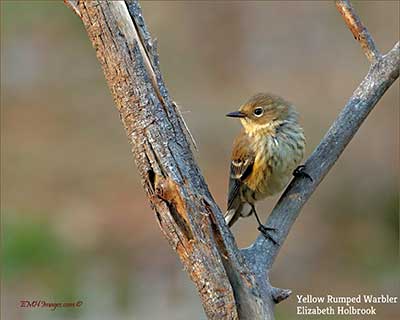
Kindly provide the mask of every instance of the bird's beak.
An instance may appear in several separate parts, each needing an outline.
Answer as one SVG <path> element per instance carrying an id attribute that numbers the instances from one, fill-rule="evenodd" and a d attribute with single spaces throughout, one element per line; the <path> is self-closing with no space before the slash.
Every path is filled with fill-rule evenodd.
<path id="1" fill-rule="evenodd" d="M 246 114 L 240 111 L 234 111 L 236 112 L 232 112 L 225 115 L 228 117 L 241 118 L 245 118 L 246 116 Z"/>

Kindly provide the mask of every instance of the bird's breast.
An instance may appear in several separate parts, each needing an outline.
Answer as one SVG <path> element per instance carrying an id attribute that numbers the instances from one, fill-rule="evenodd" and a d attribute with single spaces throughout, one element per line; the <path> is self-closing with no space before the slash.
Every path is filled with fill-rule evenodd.
<path id="1" fill-rule="evenodd" d="M 254 191 L 254 199 L 258 200 L 281 191 L 289 181 L 292 176 L 292 172 L 299 164 L 303 158 L 305 147 L 305 139 L 302 129 L 297 125 L 288 126 L 283 130 L 273 135 L 262 136 L 253 140 L 252 146 L 256 155 L 252 173 L 248 178 L 246 182 L 247 186 Z"/>

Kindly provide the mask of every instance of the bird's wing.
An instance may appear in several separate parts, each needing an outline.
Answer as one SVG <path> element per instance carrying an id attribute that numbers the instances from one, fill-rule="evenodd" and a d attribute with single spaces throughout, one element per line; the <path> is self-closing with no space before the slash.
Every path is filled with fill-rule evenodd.
<path id="1" fill-rule="evenodd" d="M 255 156 L 250 143 L 249 138 L 243 131 L 235 141 L 232 156 L 230 170 L 229 188 L 227 206 L 228 210 L 236 208 L 240 204 L 237 204 L 235 200 L 238 200 L 240 188 L 242 185 L 244 180 L 251 174 L 253 167 Z"/>

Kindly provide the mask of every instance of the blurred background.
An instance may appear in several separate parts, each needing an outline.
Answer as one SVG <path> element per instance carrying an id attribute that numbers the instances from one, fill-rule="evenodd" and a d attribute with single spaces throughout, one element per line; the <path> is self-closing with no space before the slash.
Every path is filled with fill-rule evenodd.
<path id="1" fill-rule="evenodd" d="M 205 319 L 196 291 L 176 256 L 162 236 L 141 186 L 125 135 L 99 64 L 79 18 L 59 1 L 7 1 L 1 0 L 1 151 L 2 319 Z M 252 94 L 263 91 L 280 94 L 297 106 L 308 140 L 308 155 L 314 149 L 367 71 L 369 64 L 332 2 L 215 2 L 201 1 L 179 2 L 141 2 L 145 17 L 153 37 L 158 38 L 162 72 L 171 94 L 180 106 L 199 147 L 196 157 L 212 192 L 221 207 L 225 208 L 230 151 L 234 135 L 241 129 L 239 123 L 223 116 L 234 110 Z M 327 295 L 399 294 L 399 192 L 399 80 L 384 96 L 332 170 L 304 208 L 275 263 L 271 276 L 273 286 L 293 289 L 293 297 L 277 306 L 278 319 L 308 319 L 296 316 L 297 294 Z M 382 51 L 387 52 L 399 38 L 399 1 L 364 1 L 353 4 Z M 236 225 L 233 230 L 240 247 L 248 246 L 258 234 L 254 219 L 246 219 Z M 24 309 L 19 306 L 21 300 L 44 300 L 48 302 L 84 302 L 80 308 L 46 309 Z M 394 319 L 400 317 L 398 305 L 377 305 L 378 319 Z M 278 196 L 267 199 L 258 206 L 265 219 L 277 200 Z"/>

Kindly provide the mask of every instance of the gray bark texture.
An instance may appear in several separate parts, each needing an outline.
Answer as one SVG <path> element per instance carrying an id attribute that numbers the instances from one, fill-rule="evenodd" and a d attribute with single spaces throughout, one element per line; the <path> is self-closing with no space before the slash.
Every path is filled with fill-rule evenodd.
<path id="1" fill-rule="evenodd" d="M 196 286 L 205 312 L 208 319 L 274 319 L 274 305 L 290 296 L 290 290 L 274 288 L 270 285 L 268 273 L 280 249 L 301 209 L 355 134 L 364 120 L 388 88 L 399 77 L 400 57 L 399 42 L 387 55 L 381 56 L 368 32 L 362 25 L 348 1 L 337 1 L 337 6 L 354 35 L 362 35 L 357 38 L 372 64 L 369 71 L 319 145 L 306 162 L 306 170 L 313 178 L 313 182 L 307 179 L 293 179 L 269 217 L 267 224 L 278 229 L 277 237 L 280 245 L 275 245 L 260 235 L 249 248 L 240 250 L 224 220 L 222 212 L 214 200 L 194 159 L 190 143 L 191 137 L 177 106 L 171 98 L 162 78 L 155 42 L 151 37 L 146 25 L 138 2 L 134 0 L 116 1 L 91 1 L 65 0 L 66 4 L 80 17 L 95 49 L 127 135 L 141 178 L 142 183 L 161 230 L 168 242 L 178 255 L 186 271 Z"/>

